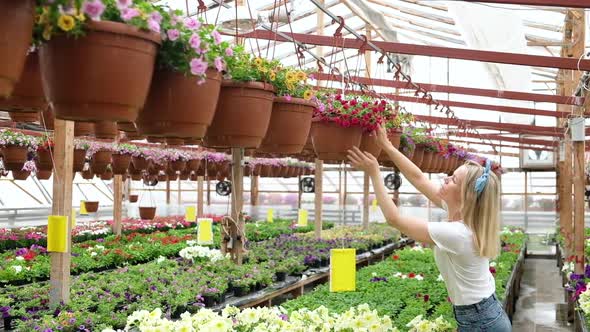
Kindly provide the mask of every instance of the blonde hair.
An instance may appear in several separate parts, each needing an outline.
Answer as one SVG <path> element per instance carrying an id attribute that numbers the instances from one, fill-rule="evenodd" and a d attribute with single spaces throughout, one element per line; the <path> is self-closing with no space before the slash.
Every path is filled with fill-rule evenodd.
<path id="1" fill-rule="evenodd" d="M 462 184 L 462 202 L 461 213 L 463 218 L 463 222 L 472 230 L 476 249 L 480 256 L 492 259 L 496 257 L 499 253 L 500 247 L 499 235 L 500 229 L 500 199 L 501 185 L 499 177 L 492 171 L 490 171 L 488 182 L 479 196 L 475 190 L 475 186 L 476 180 L 484 173 L 484 167 L 473 161 L 469 161 L 463 165 L 468 170 Z"/>

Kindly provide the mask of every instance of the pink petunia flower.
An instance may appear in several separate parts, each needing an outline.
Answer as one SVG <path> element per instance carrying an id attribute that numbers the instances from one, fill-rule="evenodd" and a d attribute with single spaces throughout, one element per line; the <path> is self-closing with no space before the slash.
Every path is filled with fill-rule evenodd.
<path id="1" fill-rule="evenodd" d="M 234 52 L 232 48 L 230 47 L 228 47 L 225 51 L 225 55 L 229 57 L 233 56 L 234 54 Z"/>
<path id="2" fill-rule="evenodd" d="M 177 40 L 180 34 L 179 30 L 175 29 L 171 29 L 167 31 L 167 35 L 169 39 L 169 40 L 173 41 Z"/>
<path id="3" fill-rule="evenodd" d="M 192 18 L 185 18 L 184 23 L 186 28 L 193 30 L 199 29 L 201 25 L 201 24 L 199 21 Z"/>
<path id="4" fill-rule="evenodd" d="M 125 21 L 129 21 L 136 17 L 140 16 L 140 12 L 138 9 L 132 8 L 127 8 L 123 10 L 121 14 L 121 18 Z"/>
<path id="5" fill-rule="evenodd" d="M 116 3 L 117 8 L 121 11 L 127 8 L 132 5 L 132 0 L 117 0 Z"/>
<path id="6" fill-rule="evenodd" d="M 189 43 L 194 50 L 198 50 L 200 49 L 201 41 L 200 37 L 196 34 L 194 34 L 190 37 L 189 42 Z"/>
<path id="7" fill-rule="evenodd" d="M 84 13 L 88 15 L 91 19 L 97 21 L 101 19 L 101 16 L 105 9 L 105 5 L 103 4 L 101 0 L 95 0 L 91 1 L 88 1 L 84 3 L 83 8 Z"/>
<path id="8" fill-rule="evenodd" d="M 204 75 L 208 67 L 207 62 L 204 61 L 200 58 L 193 58 L 190 63 L 191 71 L 192 74 L 195 75 L 200 76 Z"/>
<path id="9" fill-rule="evenodd" d="M 158 33 L 160 33 L 160 25 L 157 21 L 153 20 L 151 18 L 147 20 L 148 28 L 152 31 Z"/>
<path id="10" fill-rule="evenodd" d="M 157 11 L 155 11 L 150 14 L 150 19 L 155 21 L 159 24 L 161 24 L 162 20 L 162 15 Z"/>
<path id="11" fill-rule="evenodd" d="M 216 68 L 219 72 L 223 71 L 225 66 L 221 57 L 216 57 L 214 60 L 214 64 Z"/>
<path id="12" fill-rule="evenodd" d="M 291 101 L 292 100 L 292 96 L 290 95 L 286 95 L 285 98 L 287 101 Z"/>
<path id="13" fill-rule="evenodd" d="M 216 30 L 215 29 L 212 33 L 212 38 L 213 36 L 215 45 L 219 45 L 222 41 L 221 34 Z"/>

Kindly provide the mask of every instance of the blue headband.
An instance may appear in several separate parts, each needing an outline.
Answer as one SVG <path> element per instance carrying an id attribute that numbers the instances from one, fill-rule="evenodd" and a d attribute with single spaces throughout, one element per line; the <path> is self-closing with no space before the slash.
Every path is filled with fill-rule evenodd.
<path id="1" fill-rule="evenodd" d="M 491 168 L 491 161 L 490 159 L 486 159 L 486 163 L 485 165 L 483 174 L 477 179 L 475 184 L 475 188 L 474 188 L 476 192 L 478 197 L 480 196 L 488 182 Z"/>

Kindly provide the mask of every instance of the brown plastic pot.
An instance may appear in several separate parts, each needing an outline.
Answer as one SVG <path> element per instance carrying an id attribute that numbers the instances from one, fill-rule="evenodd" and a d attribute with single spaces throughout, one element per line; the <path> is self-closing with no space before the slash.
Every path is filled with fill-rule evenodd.
<path id="1" fill-rule="evenodd" d="M 115 153 L 111 155 L 111 162 L 112 172 L 117 175 L 122 175 L 126 174 L 128 169 L 131 162 L 131 155 L 127 154 L 123 154 Z"/>
<path id="2" fill-rule="evenodd" d="M 139 111 L 144 105 L 152 78 L 155 59 L 161 40 L 159 33 L 141 31 L 129 24 L 107 21 L 89 21 L 85 26 L 85 35 L 78 38 L 69 38 L 63 35 L 56 35 L 48 42 L 40 47 L 40 57 L 43 86 L 48 100 L 54 107 L 56 118 L 79 121 L 135 121 Z"/>
<path id="3" fill-rule="evenodd" d="M 137 129 L 134 123 L 132 122 L 117 122 L 117 127 L 119 131 L 135 133 L 137 132 Z"/>
<path id="4" fill-rule="evenodd" d="M 212 122 L 216 109 L 221 86 L 221 73 L 214 69 L 208 69 L 206 73 L 207 77 L 204 84 L 196 84 L 196 77 L 182 73 L 168 70 L 156 70 L 153 77 L 149 93 L 144 107 L 139 113 L 136 123 L 139 134 L 160 137 L 185 138 L 201 138 L 205 135 L 207 128 Z"/>
<path id="5" fill-rule="evenodd" d="M 38 180 L 46 180 L 50 179 L 51 175 L 52 175 L 52 171 L 50 170 L 39 170 L 36 172 L 36 176 Z"/>
<path id="6" fill-rule="evenodd" d="M 3 160 L 4 166 L 6 170 L 15 171 L 13 170 L 19 171 L 23 168 L 24 164 L 27 160 L 28 147 L 14 146 L 9 145 L 4 147 L 2 151 L 3 155 Z"/>
<path id="7" fill-rule="evenodd" d="M 188 138 L 184 140 L 184 145 L 202 145 L 202 143 L 201 139 L 188 139 Z"/>
<path id="8" fill-rule="evenodd" d="M 86 201 L 84 202 L 86 211 L 90 213 L 94 213 L 98 211 L 99 206 L 99 202 L 97 201 Z"/>
<path id="9" fill-rule="evenodd" d="M 396 149 L 398 149 L 400 145 L 401 141 L 402 130 L 394 129 L 394 130 L 390 130 L 387 135 L 389 140 Z"/>
<path id="10" fill-rule="evenodd" d="M 165 143 L 166 141 L 166 139 L 162 137 L 147 136 L 147 141 L 150 143 Z"/>
<path id="11" fill-rule="evenodd" d="M 138 140 L 142 140 L 146 139 L 146 137 L 138 134 L 137 132 L 125 132 L 125 133 L 121 141 L 127 141 Z"/>
<path id="12" fill-rule="evenodd" d="M 112 152 L 110 151 L 104 150 L 100 150 L 95 152 L 91 159 L 91 166 L 93 173 L 97 174 L 101 174 L 105 172 L 107 168 L 107 167 L 111 162 L 111 158 Z"/>
<path id="13" fill-rule="evenodd" d="M 12 170 L 12 175 L 14 180 L 25 180 L 29 177 L 30 173 L 30 171 L 20 170 Z"/>
<path id="14" fill-rule="evenodd" d="M 420 168 L 423 162 L 424 153 L 425 151 L 423 146 L 416 146 L 414 150 L 414 153 L 411 159 L 411 160 L 416 166 Z"/>
<path id="15" fill-rule="evenodd" d="M 142 220 L 153 220 L 155 217 L 156 211 L 156 207 L 139 207 L 139 212 L 141 221 Z"/>
<path id="16" fill-rule="evenodd" d="M 159 182 L 164 182 L 168 180 L 168 176 L 165 174 L 159 174 L 158 173 L 157 178 Z"/>
<path id="17" fill-rule="evenodd" d="M 74 136 L 90 136 L 94 134 L 94 123 L 90 122 L 80 122 L 76 121 L 74 125 Z"/>
<path id="18" fill-rule="evenodd" d="M 420 164 L 420 169 L 424 172 L 428 172 L 429 168 L 430 169 L 432 161 L 434 154 L 434 152 L 430 151 L 424 150 L 424 153 L 421 165 Z"/>
<path id="19" fill-rule="evenodd" d="M 138 201 L 138 195 L 136 194 L 132 194 L 130 195 L 129 196 L 129 202 L 134 203 Z"/>
<path id="20" fill-rule="evenodd" d="M 143 173 L 141 172 L 137 172 L 135 173 L 131 173 L 130 176 L 133 181 L 138 181 L 142 180 L 143 176 Z"/>
<path id="21" fill-rule="evenodd" d="M 166 140 L 165 141 L 168 146 L 180 146 L 185 145 L 185 139 L 181 138 L 176 138 L 168 137 L 164 139 Z"/>
<path id="22" fill-rule="evenodd" d="M 300 153 L 303 149 L 306 143 L 309 134 L 314 107 L 316 106 L 315 102 L 299 98 L 292 98 L 289 100 L 284 97 L 275 97 L 273 105 L 272 112 L 268 129 L 260 147 L 259 151 L 271 153 Z"/>
<path id="23" fill-rule="evenodd" d="M 170 161 L 169 164 L 169 168 L 175 171 L 183 171 L 186 169 L 187 163 L 186 161 L 182 160 L 179 160 L 175 161 Z"/>
<path id="24" fill-rule="evenodd" d="M 262 165 L 260 171 L 259 175 L 262 177 L 272 177 L 274 174 L 274 170 L 272 165 Z"/>
<path id="25" fill-rule="evenodd" d="M 379 157 L 380 158 L 381 151 L 381 147 L 377 144 L 377 137 L 375 133 L 367 132 L 363 132 L 363 133 L 359 149 L 364 152 L 368 152 L 372 155 L 377 158 Z"/>
<path id="26" fill-rule="evenodd" d="M 101 121 L 94 123 L 94 135 L 96 138 L 103 139 L 114 139 L 117 137 L 119 133 L 117 123 L 110 121 Z"/>
<path id="27" fill-rule="evenodd" d="M 8 113 L 8 114 L 11 120 L 15 122 L 22 123 L 32 123 L 39 122 L 40 120 L 40 114 L 37 112 L 28 112 L 12 111 Z"/>
<path id="28" fill-rule="evenodd" d="M 198 170 L 201 163 L 201 160 L 199 159 L 192 159 L 188 161 L 186 166 L 189 170 L 197 172 L 196 171 Z"/>
<path id="29" fill-rule="evenodd" d="M 82 149 L 74 149 L 73 168 L 73 172 L 80 172 L 83 170 L 85 162 L 86 154 L 86 150 Z"/>
<path id="30" fill-rule="evenodd" d="M 362 128 L 357 126 L 347 127 L 348 128 L 342 127 L 333 122 L 312 121 L 311 133 L 313 146 L 318 159 L 325 160 L 333 160 L 337 161 L 346 160 L 347 156 L 347 151 L 355 147 L 359 147 L 362 139 Z"/>
<path id="31" fill-rule="evenodd" d="M 44 150 L 37 150 L 36 155 L 37 153 L 36 166 L 38 170 L 52 171 L 53 167 L 53 161 L 51 155 L 52 152 L 50 150 L 46 150 L 42 149 Z"/>
<path id="32" fill-rule="evenodd" d="M 148 169 L 148 168 L 151 163 L 151 162 L 144 157 L 137 157 L 133 156 L 131 160 L 132 163 L 134 168 L 137 170 L 144 170 Z"/>
<path id="33" fill-rule="evenodd" d="M 184 171 L 179 173 L 178 178 L 180 180 L 184 181 L 188 180 L 191 173 L 189 172 L 191 171 Z"/>
<path id="34" fill-rule="evenodd" d="M 0 99 L 8 97 L 12 94 L 14 87 L 21 76 L 24 66 L 27 52 L 31 44 L 35 10 L 35 1 L 31 0 L 0 0 L 0 40 Z"/>
<path id="35" fill-rule="evenodd" d="M 81 174 L 82 178 L 88 180 L 92 180 L 94 177 L 94 173 L 91 168 L 88 168 L 88 169 L 81 172 Z"/>
<path id="36" fill-rule="evenodd" d="M 198 175 L 196 173 L 192 172 L 189 177 L 190 181 L 198 181 Z"/>
<path id="37" fill-rule="evenodd" d="M 14 85 L 14 89 L 11 96 L 9 98 L 5 99 L 0 98 L 0 109 L 9 112 L 17 111 L 18 112 L 32 112 L 37 114 L 47 108 L 47 104 L 42 86 L 39 64 L 39 58 L 37 52 L 27 54 L 23 72 L 18 82 Z"/>
<path id="38" fill-rule="evenodd" d="M 108 170 L 101 174 L 100 175 L 101 180 L 112 180 L 113 176 L 113 174 L 112 170 Z"/>
<path id="39" fill-rule="evenodd" d="M 245 82 L 223 81 L 218 103 L 214 118 L 203 140 L 205 146 L 220 148 L 240 147 L 245 148 L 258 148 L 266 134 L 270 121 L 274 97 L 274 89 L 272 85 L 261 82 Z"/>

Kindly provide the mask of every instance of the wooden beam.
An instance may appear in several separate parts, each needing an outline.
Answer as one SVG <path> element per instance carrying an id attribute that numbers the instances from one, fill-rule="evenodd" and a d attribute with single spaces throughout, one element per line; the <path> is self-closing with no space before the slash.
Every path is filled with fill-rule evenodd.
<path id="1" fill-rule="evenodd" d="M 257 175 L 252 175 L 251 178 L 251 196 L 250 200 L 252 206 L 256 206 L 258 205 L 259 191 L 259 176 Z"/>
<path id="2" fill-rule="evenodd" d="M 170 181 L 167 177 L 166 182 L 166 203 L 168 206 L 171 202 L 170 184 Z"/>
<path id="3" fill-rule="evenodd" d="M 315 164 L 315 225 L 314 234 L 316 238 L 321 238 L 322 225 L 323 191 L 323 161 L 319 159 L 316 159 Z"/>
<path id="4" fill-rule="evenodd" d="M 177 188 L 178 193 L 177 200 L 177 205 L 180 206 L 182 205 L 182 197 L 181 192 L 182 194 L 181 185 L 181 181 L 179 177 L 177 180 Z"/>
<path id="5" fill-rule="evenodd" d="M 113 184 L 113 195 L 114 201 L 113 212 L 114 216 L 112 230 L 114 234 L 120 236 L 122 228 L 122 213 L 123 205 L 122 207 L 123 195 L 123 184 L 122 175 L 114 175 Z"/>
<path id="6" fill-rule="evenodd" d="M 52 215 L 66 216 L 68 221 L 67 230 L 66 253 L 50 252 L 51 267 L 50 274 L 50 304 L 53 308 L 57 306 L 62 302 L 68 304 L 70 297 L 71 233 L 72 186 L 73 164 L 73 151 L 74 123 L 70 121 L 55 119 L 54 128 L 54 147 L 53 151 L 54 155 L 53 188 Z"/>
<path id="7" fill-rule="evenodd" d="M 232 179 L 231 212 L 231 217 L 234 224 L 237 224 L 237 230 L 236 235 L 240 235 L 235 237 L 231 251 L 233 260 L 239 265 L 241 265 L 243 260 L 243 255 L 245 231 L 245 222 L 242 214 L 243 206 L 243 178 L 244 174 L 242 164 L 244 149 L 240 148 L 232 148 Z"/>
<path id="8" fill-rule="evenodd" d="M 201 219 L 204 215 L 203 209 L 204 203 L 204 177 L 202 176 L 198 176 L 197 181 L 197 216 Z"/>

